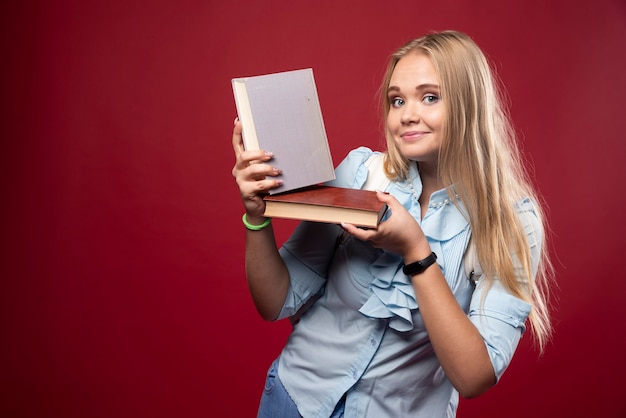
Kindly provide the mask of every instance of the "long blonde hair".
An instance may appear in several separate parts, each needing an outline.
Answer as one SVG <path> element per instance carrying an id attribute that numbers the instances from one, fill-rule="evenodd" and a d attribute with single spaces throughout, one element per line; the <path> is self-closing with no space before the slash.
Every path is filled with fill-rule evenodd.
<path id="1" fill-rule="evenodd" d="M 529 320 L 537 343 L 542 351 L 552 332 L 548 306 L 549 284 L 552 273 L 545 238 L 547 227 L 540 201 L 532 186 L 516 143 L 516 136 L 505 108 L 502 92 L 483 53 L 469 36 L 454 30 L 430 34 L 410 42 L 398 50 L 390 58 L 381 91 L 385 121 L 391 107 L 386 94 L 395 65 L 404 56 L 415 51 L 429 57 L 439 77 L 442 101 L 445 107 L 445 118 L 438 166 L 439 174 L 455 203 L 455 195 L 463 203 L 472 231 L 472 238 L 485 278 L 491 282 L 496 276 L 512 294 L 532 304 Z M 543 227 L 540 236 L 541 255 L 537 275 L 533 275 L 529 243 L 515 207 L 515 202 L 527 197 L 535 203 L 535 211 Z M 410 161 L 402 156 L 388 130 L 386 128 L 387 150 L 385 173 L 392 179 L 407 179 Z M 523 273 L 515 273 L 521 267 Z"/>

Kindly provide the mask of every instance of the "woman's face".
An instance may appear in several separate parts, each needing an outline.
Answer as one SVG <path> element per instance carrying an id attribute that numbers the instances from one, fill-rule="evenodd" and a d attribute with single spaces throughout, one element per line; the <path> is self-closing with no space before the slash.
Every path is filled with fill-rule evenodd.
<path id="1" fill-rule="evenodd" d="M 387 127 L 402 155 L 408 159 L 423 163 L 436 165 L 441 144 L 442 129 L 445 109 L 440 96 L 440 85 L 439 80 L 431 61 L 427 56 L 421 53 L 411 52 L 398 61 L 392 74 L 387 94 L 390 106 L 389 112 L 387 116 Z"/>

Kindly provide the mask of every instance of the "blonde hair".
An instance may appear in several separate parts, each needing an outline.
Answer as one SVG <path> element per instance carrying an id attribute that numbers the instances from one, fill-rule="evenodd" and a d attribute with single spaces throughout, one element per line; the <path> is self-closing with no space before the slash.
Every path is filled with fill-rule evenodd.
<path id="1" fill-rule="evenodd" d="M 543 211 L 529 179 L 517 147 L 515 134 L 505 109 L 502 94 L 485 56 L 467 34 L 452 31 L 429 34 L 410 42 L 398 50 L 390 57 L 381 92 L 385 120 L 390 108 L 387 91 L 394 68 L 400 59 L 410 53 L 422 53 L 430 59 L 439 77 L 442 103 L 445 107 L 445 115 L 455 115 L 444 120 L 438 167 L 439 175 L 457 205 L 456 195 L 463 204 L 472 230 L 472 241 L 475 246 L 484 277 L 491 283 L 496 276 L 512 294 L 532 304 L 529 320 L 537 343 L 542 351 L 552 332 L 548 306 L 549 286 L 552 271 L 545 239 L 545 233 L 539 233 L 541 253 L 537 275 L 533 276 L 529 243 L 515 206 L 516 201 L 528 197 L 536 204 L 534 209 L 545 232 L 547 228 Z M 386 128 L 387 154 L 385 161 L 385 172 L 390 179 L 408 179 L 410 161 L 403 156 Z M 522 273 L 515 273 L 521 268 Z"/>

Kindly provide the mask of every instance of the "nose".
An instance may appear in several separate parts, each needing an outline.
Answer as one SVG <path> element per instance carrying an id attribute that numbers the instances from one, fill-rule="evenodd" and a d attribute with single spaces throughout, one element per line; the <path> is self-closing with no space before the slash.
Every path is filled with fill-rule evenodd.
<path id="1" fill-rule="evenodd" d="M 416 102 L 407 101 L 402 109 L 401 119 L 401 123 L 406 124 L 418 123 L 420 120 L 420 108 L 419 104 L 415 103 Z"/>

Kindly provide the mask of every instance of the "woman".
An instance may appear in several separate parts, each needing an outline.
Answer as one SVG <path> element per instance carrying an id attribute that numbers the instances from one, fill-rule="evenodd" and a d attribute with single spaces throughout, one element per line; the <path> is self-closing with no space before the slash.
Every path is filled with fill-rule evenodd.
<path id="1" fill-rule="evenodd" d="M 271 166 L 272 152 L 243 150 L 240 123 L 235 123 L 233 143 L 237 160 L 233 170 L 245 208 L 247 278 L 256 307 L 264 319 L 298 318 L 286 345 L 270 369 L 258 414 L 263 417 L 334 416 L 357 417 L 425 417 L 455 416 L 459 397 L 477 397 L 495 384 L 505 371 L 524 331 L 527 318 L 542 349 L 551 332 L 545 293 L 548 268 L 542 210 L 524 171 L 495 81 L 483 53 L 466 34 L 450 31 L 430 34 L 409 43 L 392 55 L 382 88 L 388 152 L 380 154 L 363 147 L 353 150 L 337 168 L 334 186 L 360 188 L 369 176 L 381 176 L 380 169 L 389 180 L 378 199 L 388 204 L 392 214 L 373 231 L 350 226 L 302 222 L 278 251 L 270 220 L 263 217 L 263 193 L 280 184 L 280 170 Z M 371 155 L 381 156 L 384 164 L 367 169 Z"/>

